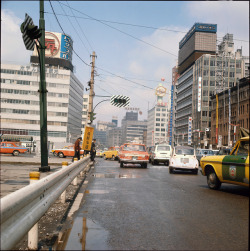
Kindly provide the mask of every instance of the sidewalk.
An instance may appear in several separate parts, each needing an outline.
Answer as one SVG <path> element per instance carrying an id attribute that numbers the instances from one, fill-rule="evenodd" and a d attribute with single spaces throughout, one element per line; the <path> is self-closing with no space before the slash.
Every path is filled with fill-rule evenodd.
<path id="1" fill-rule="evenodd" d="M 30 156 L 24 155 L 15 156 L 4 154 L 6 155 L 1 154 L 0 157 L 0 163 L 9 164 L 13 164 L 36 165 L 40 165 L 41 163 L 41 156 L 33 154 L 29 155 Z M 49 166 L 56 165 L 58 166 L 59 165 L 61 166 L 63 161 L 72 162 L 72 158 L 64 158 L 54 157 L 55 156 L 48 158 L 48 164 Z"/>

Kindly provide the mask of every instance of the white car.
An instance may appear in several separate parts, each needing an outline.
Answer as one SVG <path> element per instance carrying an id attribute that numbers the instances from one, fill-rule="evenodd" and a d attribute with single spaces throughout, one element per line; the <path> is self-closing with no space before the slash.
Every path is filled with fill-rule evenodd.
<path id="1" fill-rule="evenodd" d="M 154 165 L 160 163 L 166 163 L 164 164 L 169 165 L 169 161 L 171 156 L 171 153 L 172 149 L 170 145 L 162 144 L 158 144 L 160 145 L 156 145 L 152 150 L 151 159 L 152 164 Z"/>
<path id="2" fill-rule="evenodd" d="M 172 156 L 171 156 L 169 164 L 169 172 L 171 175 L 174 171 L 175 170 L 184 170 L 191 171 L 195 174 L 198 174 L 199 163 L 196 157 L 195 151 L 194 148 L 186 146 L 178 146 L 173 149 L 173 151 Z"/>

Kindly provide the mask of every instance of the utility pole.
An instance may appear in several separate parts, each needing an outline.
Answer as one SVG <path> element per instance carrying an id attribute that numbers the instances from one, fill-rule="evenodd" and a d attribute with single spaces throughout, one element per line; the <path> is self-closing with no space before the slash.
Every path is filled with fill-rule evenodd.
<path id="1" fill-rule="evenodd" d="M 40 82 L 39 86 L 40 104 L 40 133 L 41 153 L 41 168 L 39 168 L 39 171 L 44 171 L 42 172 L 50 171 L 50 167 L 48 165 L 48 151 L 47 124 L 47 93 L 45 75 L 45 30 L 44 9 L 44 0 L 40 0 L 40 12 L 39 27 L 40 31 L 41 29 L 42 35 L 39 41 L 40 41 L 40 55 L 39 53 L 40 61 Z"/>
<path id="2" fill-rule="evenodd" d="M 93 111 L 93 99 L 95 95 L 94 90 L 94 82 L 95 60 L 96 56 L 94 51 L 92 55 L 91 54 L 92 60 L 91 75 L 91 79 L 89 83 L 90 88 L 89 97 L 89 101 L 88 116 L 88 120 L 90 120 L 90 115 Z M 92 124 L 92 120 L 91 122 L 90 126 Z"/>

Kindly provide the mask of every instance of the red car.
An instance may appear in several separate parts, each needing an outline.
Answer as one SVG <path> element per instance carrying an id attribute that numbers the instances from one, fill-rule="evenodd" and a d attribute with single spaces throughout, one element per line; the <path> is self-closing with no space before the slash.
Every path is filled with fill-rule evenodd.
<path id="1" fill-rule="evenodd" d="M 132 143 L 125 143 L 121 148 L 120 152 L 119 150 L 119 155 L 120 167 L 124 167 L 124 164 L 140 164 L 143 168 L 147 168 L 147 164 L 149 161 L 149 156 L 146 150 L 146 146 L 144 144 Z"/>
<path id="2" fill-rule="evenodd" d="M 65 146 L 64 148 L 60 149 L 53 149 L 52 151 L 54 155 L 55 156 L 59 156 L 60 158 L 69 157 L 73 157 L 75 153 L 74 149 L 74 145 L 69 145 L 71 146 Z M 84 154 L 84 150 L 80 150 L 80 154 L 82 155 Z"/>
<path id="3" fill-rule="evenodd" d="M 17 156 L 21 153 L 26 153 L 28 152 L 28 148 L 23 147 L 20 142 L 9 142 L 5 141 L 7 142 L 1 142 L 0 147 L 0 153 L 8 154 L 12 154 L 13 156 Z"/>

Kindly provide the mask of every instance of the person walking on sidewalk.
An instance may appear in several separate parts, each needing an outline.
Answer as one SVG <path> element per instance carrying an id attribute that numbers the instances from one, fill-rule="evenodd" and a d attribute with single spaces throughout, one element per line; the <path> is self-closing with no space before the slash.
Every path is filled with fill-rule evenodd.
<path id="1" fill-rule="evenodd" d="M 93 139 L 91 147 L 90 156 L 91 154 L 91 161 L 94 161 L 96 154 L 96 146 L 95 145 L 96 139 Z"/>
<path id="2" fill-rule="evenodd" d="M 80 143 L 82 139 L 82 137 L 80 137 L 75 141 L 74 148 L 75 153 L 73 159 L 74 162 L 74 158 L 78 158 L 79 161 L 80 159 L 80 152 L 81 148 Z"/>

